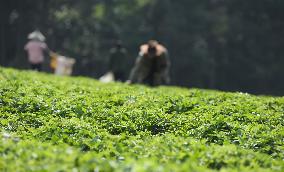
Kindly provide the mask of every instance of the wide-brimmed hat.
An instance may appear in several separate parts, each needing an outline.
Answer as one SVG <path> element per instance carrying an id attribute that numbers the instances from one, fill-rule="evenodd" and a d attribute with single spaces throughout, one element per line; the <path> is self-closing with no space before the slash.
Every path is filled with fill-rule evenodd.
<path id="1" fill-rule="evenodd" d="M 31 33 L 28 35 L 28 39 L 38 40 L 41 41 L 45 41 L 45 37 L 39 30 L 35 30 L 35 31 Z"/>

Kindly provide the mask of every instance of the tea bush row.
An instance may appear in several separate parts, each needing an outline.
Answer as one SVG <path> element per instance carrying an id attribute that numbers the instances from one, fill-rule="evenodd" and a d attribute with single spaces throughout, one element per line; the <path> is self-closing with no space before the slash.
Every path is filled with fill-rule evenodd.
<path id="1" fill-rule="evenodd" d="M 151 88 L 144 86 L 119 83 L 104 84 L 92 79 L 80 77 L 62 77 L 28 71 L 20 71 L 12 69 L 0 68 L 0 125 L 2 133 L 1 158 L 0 164 L 6 171 L 18 167 L 17 171 L 68 171 L 72 170 L 87 171 L 167 171 L 204 171 L 211 170 L 236 171 L 241 170 L 250 171 L 283 171 L 284 147 L 284 101 L 284 97 L 255 96 L 243 93 L 229 93 L 211 90 L 193 89 L 174 87 L 161 87 Z"/>

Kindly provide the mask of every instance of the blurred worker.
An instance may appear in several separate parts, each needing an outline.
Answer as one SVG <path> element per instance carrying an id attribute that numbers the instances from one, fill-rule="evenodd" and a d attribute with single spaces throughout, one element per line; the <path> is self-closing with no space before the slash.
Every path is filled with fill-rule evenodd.
<path id="1" fill-rule="evenodd" d="M 151 40 L 146 44 L 140 46 L 140 50 L 139 55 L 137 58 L 135 65 L 131 72 L 130 77 L 128 82 L 131 83 L 143 83 L 151 86 L 155 86 L 163 84 L 168 84 L 170 80 L 169 76 L 170 60 L 169 62 L 168 52 L 166 48 L 155 40 Z"/>
<path id="2" fill-rule="evenodd" d="M 119 40 L 117 40 L 114 45 L 114 47 L 110 49 L 109 64 L 109 72 L 112 72 L 114 77 L 114 80 L 119 81 L 125 81 L 127 78 L 127 73 L 129 60 L 128 59 L 127 50 L 122 46 L 122 42 Z"/>
<path id="3" fill-rule="evenodd" d="M 42 71 L 42 64 L 44 61 L 44 50 L 47 50 L 48 52 L 48 48 L 45 42 L 45 38 L 41 32 L 37 30 L 35 30 L 35 31 L 29 34 L 28 37 L 29 41 L 28 42 L 25 46 L 24 49 L 27 51 L 28 55 L 28 60 L 30 64 L 32 70 Z"/>

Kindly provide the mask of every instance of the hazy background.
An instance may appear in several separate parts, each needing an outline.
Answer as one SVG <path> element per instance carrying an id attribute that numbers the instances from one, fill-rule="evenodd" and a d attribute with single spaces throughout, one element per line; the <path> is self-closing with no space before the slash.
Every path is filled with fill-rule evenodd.
<path id="1" fill-rule="evenodd" d="M 157 39 L 169 49 L 172 66 L 171 71 L 172 85 L 235 91 L 241 91 L 258 94 L 284 95 L 284 82 L 283 78 L 284 70 L 284 0 L 278 0 L 151 0 L 23 0 L 1 0 L 0 5 L 0 65 L 24 69 L 28 69 L 27 55 L 23 48 L 27 40 L 27 34 L 38 28 L 47 38 L 47 44 L 53 50 L 61 54 L 75 58 L 77 62 L 74 68 L 74 75 L 80 75 L 98 78 L 107 71 L 108 53 L 114 40 L 121 39 L 128 50 L 132 59 L 128 71 L 135 60 L 140 45 L 150 39 Z M 51 70 L 47 67 L 50 59 L 46 58 L 44 69 L 47 73 Z"/>

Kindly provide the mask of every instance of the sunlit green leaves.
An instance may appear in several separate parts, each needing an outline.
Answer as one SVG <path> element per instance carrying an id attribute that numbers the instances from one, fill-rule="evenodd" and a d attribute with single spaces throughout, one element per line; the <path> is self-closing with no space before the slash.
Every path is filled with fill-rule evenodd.
<path id="1" fill-rule="evenodd" d="M 87 171 L 203 171 L 213 170 L 234 171 L 283 171 L 284 146 L 283 148 L 284 138 L 283 121 L 284 99 L 280 97 L 263 97 L 240 93 L 227 93 L 209 90 L 195 89 L 186 89 L 175 87 L 162 87 L 150 88 L 145 86 L 135 85 L 130 86 L 122 83 L 103 84 L 91 79 L 83 78 L 60 77 L 36 72 L 0 68 L 0 81 L 0 141 L 0 171 L 68 171 L 72 170 Z"/>

